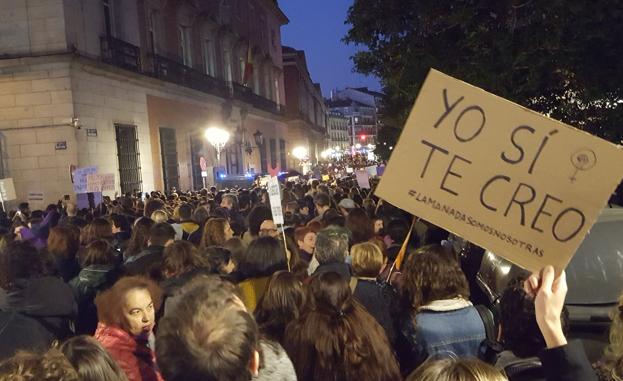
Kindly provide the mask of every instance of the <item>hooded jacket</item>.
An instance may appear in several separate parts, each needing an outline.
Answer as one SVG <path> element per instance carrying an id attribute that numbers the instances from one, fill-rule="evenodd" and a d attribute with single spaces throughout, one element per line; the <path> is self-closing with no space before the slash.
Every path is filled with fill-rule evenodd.
<path id="1" fill-rule="evenodd" d="M 76 330 L 78 334 L 85 334 L 92 335 L 96 328 L 98 320 L 97 317 L 97 310 L 94 304 L 94 299 L 98 292 L 102 291 L 112 286 L 119 276 L 119 272 L 112 266 L 108 265 L 90 265 L 80 271 L 79 275 L 72 279 L 69 284 L 72 288 L 77 300 L 79 313 L 76 323 Z"/>
<path id="2" fill-rule="evenodd" d="M 148 347 L 146 338 L 137 338 L 119 327 L 107 325 L 103 323 L 99 323 L 94 336 L 119 365 L 126 375 L 129 381 L 164 381 L 157 366 L 154 351 Z"/>

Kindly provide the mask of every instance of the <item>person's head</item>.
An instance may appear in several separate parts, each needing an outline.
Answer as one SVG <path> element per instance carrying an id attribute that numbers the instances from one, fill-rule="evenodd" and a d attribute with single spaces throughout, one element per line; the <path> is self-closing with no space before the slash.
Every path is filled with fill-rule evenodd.
<path id="1" fill-rule="evenodd" d="M 165 223 L 169 220 L 169 216 L 168 213 L 164 210 L 159 209 L 153 212 L 150 217 L 155 223 Z"/>
<path id="2" fill-rule="evenodd" d="M 71 202 L 67 202 L 66 205 L 66 212 L 68 217 L 75 217 L 77 213 L 77 207 L 75 203 Z"/>
<path id="3" fill-rule="evenodd" d="M 188 203 L 184 203 L 179 206 L 178 211 L 180 221 L 188 221 L 192 220 L 192 216 L 193 212 L 192 205 Z"/>
<path id="4" fill-rule="evenodd" d="M 446 358 L 448 359 L 432 360 L 427 361 L 423 364 L 406 379 L 406 381 L 507 381 L 507 378 L 499 371 L 490 365 L 480 360 L 467 358 L 454 359 Z"/>
<path id="5" fill-rule="evenodd" d="M 348 252 L 349 244 L 349 236 L 347 231 L 343 228 L 334 226 L 330 226 L 317 233 L 314 255 L 320 264 L 335 263 L 343 263 Z"/>
<path id="6" fill-rule="evenodd" d="M 60 345 L 59 349 L 75 369 L 77 371 L 80 381 L 128 381 L 126 375 L 116 362 L 97 340 L 89 336 L 81 335 L 69 339 Z"/>
<path id="7" fill-rule="evenodd" d="M 287 325 L 292 321 L 298 319 L 302 310 L 304 309 L 306 301 L 306 291 L 298 277 L 292 273 L 285 271 L 277 271 L 270 279 L 265 292 L 261 298 L 255 310 L 255 318 L 261 332 L 269 338 L 281 343 Z"/>
<path id="8" fill-rule="evenodd" d="M 191 243 L 187 241 L 175 241 L 166 247 L 163 253 L 162 268 L 162 272 L 165 277 L 169 278 L 180 275 L 199 268 L 209 268 L 210 266 L 206 258 L 200 254 L 198 249 Z"/>
<path id="9" fill-rule="evenodd" d="M 266 220 L 272 220 L 272 214 L 271 209 L 263 205 L 256 205 L 251 211 L 248 217 L 249 223 L 249 231 L 252 236 L 255 237 L 259 236 L 260 228 L 262 223 Z"/>
<path id="10" fill-rule="evenodd" d="M 12 357 L 7 359 L 0 363 L 0 381 L 82 381 L 74 368 L 62 352 L 55 348 L 53 348 L 42 354 L 27 352 L 19 352 Z"/>
<path id="11" fill-rule="evenodd" d="M 199 206 L 201 207 L 196 208 L 193 214 L 192 218 L 196 223 L 200 225 L 204 225 L 206 221 L 207 221 L 209 217 L 209 213 L 208 209 L 204 206 Z"/>
<path id="12" fill-rule="evenodd" d="M 158 364 L 164 378 L 168 381 L 221 380 L 236 381 L 249 381 L 253 376 L 258 374 L 259 362 L 259 332 L 253 317 L 249 314 L 235 292 L 235 286 L 216 277 L 197 277 L 188 285 L 175 306 L 160 320 L 156 340 L 158 344 L 156 348 Z"/>
<path id="13" fill-rule="evenodd" d="M 357 208 L 357 206 L 353 200 L 348 198 L 343 198 L 345 199 L 340 200 L 338 204 L 338 207 L 340 211 L 345 217 L 349 215 L 350 212 L 356 208 Z"/>
<path id="14" fill-rule="evenodd" d="M 348 215 L 346 219 L 346 228 L 350 230 L 352 234 L 352 243 L 359 243 L 368 241 L 374 237 L 374 226 L 372 220 L 369 218 L 364 210 L 359 208 L 351 210 Z"/>
<path id="15" fill-rule="evenodd" d="M 236 268 L 242 261 L 244 257 L 246 249 L 244 242 L 240 238 L 234 237 L 226 242 L 223 247 L 228 250 L 231 254 L 231 260 Z"/>
<path id="16" fill-rule="evenodd" d="M 165 203 L 161 200 L 157 198 L 150 198 L 145 204 L 143 212 L 143 216 L 146 217 L 151 217 L 152 214 L 157 210 L 161 210 L 165 208 Z"/>
<path id="17" fill-rule="evenodd" d="M 283 344 L 299 375 L 304 368 L 310 379 L 318 380 L 331 379 L 343 379 L 373 381 L 388 381 L 401 379 L 398 365 L 384 330 L 372 316 L 353 298 L 348 282 L 338 274 L 331 271 L 313 276 L 308 286 L 309 306 L 301 316 L 286 328 Z M 371 350 L 361 350 L 367 347 Z"/>
<path id="18" fill-rule="evenodd" d="M 526 293 L 523 287 L 523 281 L 520 279 L 515 279 L 509 283 L 508 287 L 504 291 L 500 300 L 500 314 L 501 336 L 505 349 L 512 351 L 514 355 L 521 358 L 536 357 L 546 346 L 544 338 L 537 324 L 534 302 L 533 298 Z M 561 317 L 564 331 L 568 326 L 568 313 L 565 307 Z"/>
<path id="19" fill-rule="evenodd" d="M 114 265 L 116 259 L 115 256 L 114 250 L 110 243 L 105 240 L 95 240 L 86 246 L 85 250 L 82 252 L 80 260 L 82 268 L 89 266 L 94 265 Z"/>
<path id="20" fill-rule="evenodd" d="M 97 308 L 98 321 L 107 325 L 121 328 L 132 335 L 137 336 L 150 333 L 155 325 L 155 312 L 160 306 L 162 296 L 162 292 L 157 284 L 148 278 L 141 276 L 134 276 L 120 278 L 111 288 L 97 295 L 95 299 L 95 304 Z"/>
<path id="21" fill-rule="evenodd" d="M 130 225 L 128 220 L 127 217 L 121 214 L 112 214 L 111 217 L 113 232 L 113 233 L 128 232 L 130 231 Z"/>
<path id="22" fill-rule="evenodd" d="M 356 244 L 351 247 L 350 254 L 352 258 L 352 270 L 354 275 L 358 277 L 367 277 L 376 278 L 383 269 L 386 263 L 386 258 L 380 248 L 376 244 L 369 242 L 362 243 Z"/>
<path id="23" fill-rule="evenodd" d="M 8 291 L 13 289 L 15 285 L 15 281 L 19 279 L 27 279 L 41 276 L 44 272 L 44 267 L 43 258 L 34 246 L 28 242 L 20 241 L 14 241 L 8 243 L 4 249 L 0 253 L 0 288 Z"/>
<path id="24" fill-rule="evenodd" d="M 270 276 L 277 271 L 287 269 L 287 261 L 284 249 L 281 244 L 277 239 L 270 237 L 260 237 L 250 243 L 242 261 L 237 267 L 246 278 L 254 278 Z"/>
<path id="25" fill-rule="evenodd" d="M 154 221 L 147 217 L 143 217 L 138 220 L 133 227 L 131 236 L 128 245 L 124 254 L 127 257 L 135 255 L 139 253 L 147 247 L 149 239 L 149 234 L 151 227 L 155 224 Z"/>
<path id="26" fill-rule="evenodd" d="M 374 234 L 377 235 L 377 236 L 382 234 L 384 229 L 384 222 L 382 218 L 374 218 L 373 221 L 374 230 Z"/>
<path id="27" fill-rule="evenodd" d="M 294 233 L 294 237 L 296 242 L 299 249 L 303 250 L 308 253 L 312 254 L 314 251 L 316 243 L 316 234 L 311 228 L 307 227 L 302 227 L 296 229 Z"/>
<path id="28" fill-rule="evenodd" d="M 83 229 L 83 236 L 82 243 L 86 245 L 95 240 L 102 239 L 111 239 L 113 236 L 112 228 L 112 224 L 107 220 L 103 218 L 96 218 L 88 225 Z"/>
<path id="29" fill-rule="evenodd" d="M 314 198 L 314 204 L 318 215 L 321 215 L 329 209 L 331 204 L 331 200 L 328 194 L 324 193 L 318 193 Z"/>
<path id="30" fill-rule="evenodd" d="M 175 231 L 171 225 L 167 223 L 157 223 L 152 226 L 149 232 L 149 246 L 166 246 L 174 241 L 176 235 Z"/>
<path id="31" fill-rule="evenodd" d="M 218 273 L 223 275 L 231 273 L 235 268 L 235 264 L 232 258 L 231 252 L 227 249 L 222 247 L 213 246 L 205 249 L 205 254 L 211 270 L 215 273 Z"/>
<path id="32" fill-rule="evenodd" d="M 25 202 L 23 202 L 18 205 L 18 211 L 23 214 L 28 215 L 30 212 L 29 203 Z"/>
<path id="33" fill-rule="evenodd" d="M 238 209 L 238 203 L 237 198 L 235 195 L 231 194 L 225 194 L 222 198 L 220 205 L 220 207 L 231 211 L 237 211 Z"/>
<path id="34" fill-rule="evenodd" d="M 224 245 L 227 241 L 233 237 L 234 233 L 229 223 L 226 219 L 220 218 L 213 218 L 208 220 L 204 226 L 203 233 L 200 246 L 204 248 L 212 246 L 220 246 Z"/>
<path id="35" fill-rule="evenodd" d="M 409 224 L 405 220 L 401 219 L 393 219 L 388 222 L 386 231 L 389 236 L 393 242 L 397 244 L 401 244 L 406 238 L 409 231 Z"/>
<path id="36" fill-rule="evenodd" d="M 459 297 L 469 299 L 469 287 L 465 276 L 456 260 L 451 259 L 440 245 L 429 245 L 421 248 L 409 256 L 403 266 L 403 288 L 405 307 L 412 311 L 416 311 L 420 307 L 437 300 L 451 299 Z"/>
<path id="37" fill-rule="evenodd" d="M 57 257 L 61 257 L 68 260 L 73 260 L 80 246 L 80 229 L 72 225 L 66 225 L 64 226 L 57 226 L 51 229 L 47 241 L 47 248 L 50 253 Z"/>
<path id="38" fill-rule="evenodd" d="M 260 226 L 259 235 L 261 237 L 270 237 L 275 238 L 279 237 L 279 231 L 271 217 L 271 219 L 264 220 Z"/>

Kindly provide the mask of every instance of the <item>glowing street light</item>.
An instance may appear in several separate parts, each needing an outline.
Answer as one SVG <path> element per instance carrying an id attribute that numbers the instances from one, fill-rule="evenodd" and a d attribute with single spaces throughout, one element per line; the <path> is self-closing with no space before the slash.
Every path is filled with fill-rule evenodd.
<path id="1" fill-rule="evenodd" d="M 208 141 L 215 149 L 217 153 L 217 164 L 220 164 L 220 154 L 222 150 L 228 141 L 230 137 L 230 133 L 223 129 L 216 127 L 209 127 L 205 132 L 205 136 Z"/>
<path id="2" fill-rule="evenodd" d="M 304 161 L 308 159 L 308 152 L 307 148 L 300 146 L 296 147 L 292 150 L 292 155 L 296 158 L 301 161 Z"/>

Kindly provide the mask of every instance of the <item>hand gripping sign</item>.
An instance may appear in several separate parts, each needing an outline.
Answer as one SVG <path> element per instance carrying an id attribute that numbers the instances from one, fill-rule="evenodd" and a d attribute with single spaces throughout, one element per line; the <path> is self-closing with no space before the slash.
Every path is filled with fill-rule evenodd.
<path id="1" fill-rule="evenodd" d="M 560 270 L 565 268 L 623 175 L 623 151 L 613 144 L 544 116 L 431 69 L 421 90 L 375 194 L 391 203 L 469 240 L 531 271 L 536 271 L 549 264 Z"/>

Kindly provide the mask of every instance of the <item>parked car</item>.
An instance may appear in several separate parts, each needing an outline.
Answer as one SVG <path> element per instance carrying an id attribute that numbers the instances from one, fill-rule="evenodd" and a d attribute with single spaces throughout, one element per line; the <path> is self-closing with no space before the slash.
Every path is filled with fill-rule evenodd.
<path id="1" fill-rule="evenodd" d="M 623 289 L 623 208 L 608 208 L 603 210 L 596 222 L 587 235 L 566 269 L 568 288 L 566 303 L 569 313 L 571 326 L 570 337 L 582 339 L 590 359 L 594 360 L 600 357 L 604 346 L 608 342 L 609 314 L 617 304 L 619 295 Z M 504 289 L 511 280 L 518 277 L 527 277 L 529 272 L 488 251 L 483 256 L 480 268 L 476 276 L 476 282 L 485 295 L 491 307 L 495 310 Z"/>

